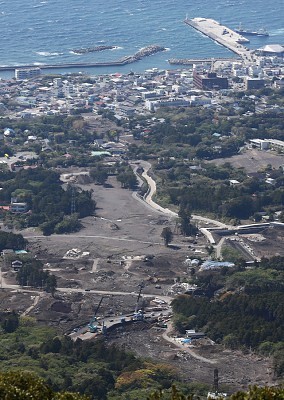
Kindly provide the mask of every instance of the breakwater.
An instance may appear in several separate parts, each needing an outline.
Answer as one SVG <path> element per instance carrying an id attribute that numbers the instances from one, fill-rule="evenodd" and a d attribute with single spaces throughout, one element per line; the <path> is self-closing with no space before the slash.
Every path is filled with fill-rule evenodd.
<path id="1" fill-rule="evenodd" d="M 108 45 L 101 45 L 99 46 L 91 47 L 76 49 L 74 49 L 71 51 L 75 54 L 84 54 L 92 52 L 98 52 L 106 50 L 111 50 L 116 48 L 116 46 Z"/>
<path id="2" fill-rule="evenodd" d="M 77 63 L 69 63 L 53 64 L 31 65 L 24 65 L 4 66 L 0 66 L 0 71 L 12 71 L 16 69 L 24 69 L 35 68 L 37 67 L 43 70 L 46 69 L 62 69 L 66 68 L 70 69 L 75 68 L 84 68 L 97 67 L 118 66 L 122 66 L 126 64 L 127 64 L 127 62 L 119 61 L 110 61 L 108 62 L 93 62 L 86 63 L 88 62 L 81 63 L 83 62 Z"/>
<path id="3" fill-rule="evenodd" d="M 155 45 L 150 45 L 141 49 L 133 55 L 126 56 L 118 60 L 102 62 L 85 62 L 71 63 L 53 64 L 31 65 L 24 65 L 4 66 L 0 66 L 0 71 L 12 71 L 16 69 L 23 69 L 34 68 L 38 67 L 41 69 L 59 69 L 66 68 L 70 69 L 75 68 L 84 68 L 99 67 L 118 66 L 122 66 L 139 61 L 143 58 L 154 54 L 158 52 L 164 51 L 167 49 L 161 46 Z"/>

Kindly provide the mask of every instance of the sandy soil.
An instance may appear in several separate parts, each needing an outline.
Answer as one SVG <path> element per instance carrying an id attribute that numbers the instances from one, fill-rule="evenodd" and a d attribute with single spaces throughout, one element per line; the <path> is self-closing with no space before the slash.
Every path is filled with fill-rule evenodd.
<path id="1" fill-rule="evenodd" d="M 244 168 L 248 173 L 260 171 L 266 168 L 269 163 L 273 168 L 277 169 L 284 164 L 284 156 L 271 151 L 261 151 L 257 149 L 247 149 L 240 154 L 231 157 L 219 159 L 208 161 L 209 163 L 213 163 L 217 165 L 221 165 L 228 162 L 236 168 Z"/>

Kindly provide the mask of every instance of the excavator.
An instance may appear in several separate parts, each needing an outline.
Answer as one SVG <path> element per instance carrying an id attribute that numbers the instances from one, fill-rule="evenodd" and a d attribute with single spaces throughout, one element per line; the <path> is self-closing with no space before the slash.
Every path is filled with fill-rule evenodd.
<path id="1" fill-rule="evenodd" d="M 99 309 L 101 305 L 102 301 L 104 297 L 102 296 L 96 309 L 93 316 L 88 325 L 89 331 L 92 333 L 96 333 L 98 330 L 97 322 L 97 318 L 96 316 Z"/>

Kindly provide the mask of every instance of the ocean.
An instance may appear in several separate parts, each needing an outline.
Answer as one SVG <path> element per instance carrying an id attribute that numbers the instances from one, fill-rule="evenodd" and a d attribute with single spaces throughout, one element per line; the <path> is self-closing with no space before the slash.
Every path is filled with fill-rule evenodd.
<path id="1" fill-rule="evenodd" d="M 166 61 L 170 58 L 198 58 L 233 57 L 232 53 L 183 23 L 186 15 L 190 18 L 199 17 L 212 18 L 233 29 L 241 23 L 244 28 L 251 29 L 266 28 L 270 37 L 250 37 L 250 48 L 258 48 L 270 43 L 284 45 L 284 0 L 265 1 L 261 0 L 200 0 L 192 2 L 183 0 L 98 0 L 9 0 L 0 0 L 0 28 L 1 34 L 0 65 L 57 64 L 68 62 L 99 62 L 115 60 L 134 53 L 141 48 L 151 44 L 157 44 L 168 48 L 166 52 L 158 53 L 134 63 L 120 67 L 107 67 L 78 69 L 89 74 L 104 74 L 116 72 L 126 73 L 131 71 L 140 72 L 153 67 L 165 69 L 173 68 Z M 112 50 L 78 55 L 73 53 L 74 49 L 98 46 L 105 45 L 117 46 Z M 13 76 L 13 72 L 1 72 L 0 76 Z M 60 73 L 69 72 L 60 69 Z"/>

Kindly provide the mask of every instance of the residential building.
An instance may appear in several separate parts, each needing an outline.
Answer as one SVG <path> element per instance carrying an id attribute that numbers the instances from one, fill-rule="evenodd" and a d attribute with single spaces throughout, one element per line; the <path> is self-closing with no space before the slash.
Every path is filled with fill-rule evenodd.
<path id="1" fill-rule="evenodd" d="M 41 69 L 37 67 L 35 68 L 23 68 L 15 69 L 15 78 L 19 80 L 35 78 L 41 75 Z"/>

